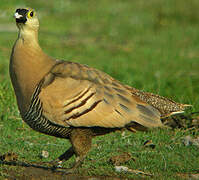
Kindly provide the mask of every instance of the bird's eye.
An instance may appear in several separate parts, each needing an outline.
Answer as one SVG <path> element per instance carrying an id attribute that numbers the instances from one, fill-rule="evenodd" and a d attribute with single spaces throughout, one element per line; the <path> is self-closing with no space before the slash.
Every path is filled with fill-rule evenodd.
<path id="1" fill-rule="evenodd" d="M 33 11 L 29 11 L 27 15 L 29 17 L 27 18 L 32 18 L 34 16 L 34 12 Z"/>

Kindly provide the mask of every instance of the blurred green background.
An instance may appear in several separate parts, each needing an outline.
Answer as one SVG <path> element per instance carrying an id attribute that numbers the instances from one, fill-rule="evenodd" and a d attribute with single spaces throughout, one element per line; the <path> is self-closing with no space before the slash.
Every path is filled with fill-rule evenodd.
<path id="1" fill-rule="evenodd" d="M 159 94 L 171 98 L 176 101 L 193 105 L 193 111 L 198 111 L 199 107 L 199 0 L 193 0 L 125 0 L 59 0 L 55 1 L 37 0 L 32 1 L 28 0 L 1 0 L 0 3 L 0 133 L 2 140 L 0 143 L 0 153 L 6 152 L 12 149 L 19 153 L 23 146 L 24 151 L 20 152 L 27 153 L 25 149 L 26 145 L 21 142 L 21 137 L 27 138 L 31 141 L 32 137 L 44 142 L 53 140 L 62 144 L 62 140 L 57 140 L 35 132 L 25 125 L 25 130 L 18 130 L 22 125 L 11 86 L 8 73 L 9 59 L 12 47 L 17 37 L 17 30 L 13 16 L 16 8 L 23 7 L 30 7 L 36 10 L 40 20 L 40 31 L 39 36 L 40 44 L 46 53 L 53 57 L 82 63 L 99 69 L 109 74 L 115 78 L 127 84 L 139 89 Z M 192 171 L 197 167 L 198 157 L 197 150 L 193 148 L 190 157 L 195 162 L 191 165 L 187 165 L 179 159 L 182 167 L 176 170 L 176 166 L 167 167 L 169 170 L 159 170 L 161 174 L 170 173 L 172 178 L 176 172 L 183 172 Z M 155 135 L 162 141 L 161 137 L 169 136 L 165 143 L 169 140 L 171 131 L 155 131 Z M 137 139 L 139 140 L 146 136 L 154 137 L 153 133 L 149 134 L 137 134 Z M 174 152 L 180 149 L 185 153 L 191 149 L 177 146 Z M 38 157 L 31 151 L 25 157 L 32 159 Z M 159 166 L 158 161 L 153 170 L 146 168 L 147 170 L 157 172 Z M 146 167 L 140 161 L 137 165 L 141 170 Z M 18 146 L 14 146 L 13 141 L 19 140 L 22 144 Z M 175 155 L 168 154 L 168 151 L 162 150 L 166 157 L 170 155 L 175 157 Z M 37 148 L 38 154 L 43 147 L 31 147 L 31 149 Z M 90 174 L 101 174 L 96 169 Z M 101 137 L 104 138 L 111 138 L 120 135 L 116 135 Z M 184 136 L 183 132 L 179 132 L 179 137 Z M 138 152 L 141 145 L 138 141 Z M 52 154 L 56 148 L 52 147 Z M 97 156 L 94 150 L 93 157 Z M 103 156 L 108 151 L 104 150 Z M 188 134 L 194 135 L 190 131 Z M 109 170 L 111 175 L 113 170 Z M 104 145 L 105 149 L 109 149 Z"/>

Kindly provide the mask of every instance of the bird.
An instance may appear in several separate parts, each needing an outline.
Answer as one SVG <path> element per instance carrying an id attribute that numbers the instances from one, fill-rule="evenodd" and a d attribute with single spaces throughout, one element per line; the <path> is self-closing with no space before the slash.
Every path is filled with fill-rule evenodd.
<path id="1" fill-rule="evenodd" d="M 67 139 L 71 142 L 71 147 L 54 161 L 57 165 L 69 159 L 75 154 L 76 160 L 73 166 L 69 168 L 67 172 L 71 173 L 82 164 L 87 154 L 91 148 L 92 138 L 119 130 L 128 130 L 133 132 L 146 130 L 157 127 L 164 127 L 161 118 L 184 112 L 184 109 L 189 105 L 176 102 L 170 99 L 154 94 L 142 91 L 118 81 L 109 75 L 97 69 L 79 63 L 56 59 L 46 54 L 40 46 L 38 40 L 39 22 L 37 14 L 35 10 L 31 8 L 17 8 L 14 15 L 18 29 L 18 37 L 12 49 L 9 67 L 10 76 L 12 84 L 16 97 L 18 109 L 23 120 L 35 131 L 59 138 Z"/>

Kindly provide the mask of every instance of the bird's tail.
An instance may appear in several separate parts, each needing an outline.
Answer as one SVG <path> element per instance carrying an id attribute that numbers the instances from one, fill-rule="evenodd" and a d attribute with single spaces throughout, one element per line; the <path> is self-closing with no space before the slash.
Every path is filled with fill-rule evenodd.
<path id="1" fill-rule="evenodd" d="M 176 114 L 183 113 L 186 108 L 191 106 L 193 105 L 185 104 L 178 103 L 172 100 L 161 96 L 146 92 L 141 91 L 134 88 L 132 88 L 128 90 L 130 90 L 133 96 L 137 97 L 143 101 L 149 104 L 157 109 L 158 109 L 161 114 L 161 118 L 163 118 Z M 128 86 L 127 88 L 129 88 Z"/>

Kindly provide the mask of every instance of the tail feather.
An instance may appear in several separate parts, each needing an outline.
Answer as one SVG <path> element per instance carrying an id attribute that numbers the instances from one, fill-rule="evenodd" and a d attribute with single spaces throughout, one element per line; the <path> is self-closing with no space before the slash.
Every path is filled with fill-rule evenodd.
<path id="1" fill-rule="evenodd" d="M 172 100 L 161 96 L 146 92 L 143 92 L 134 88 L 132 88 L 131 91 L 132 95 L 137 97 L 143 101 L 149 104 L 157 109 L 158 109 L 161 114 L 161 118 L 167 117 L 175 114 L 182 113 L 183 113 L 186 107 L 189 107 L 193 105 L 185 104 L 178 103 Z"/>

